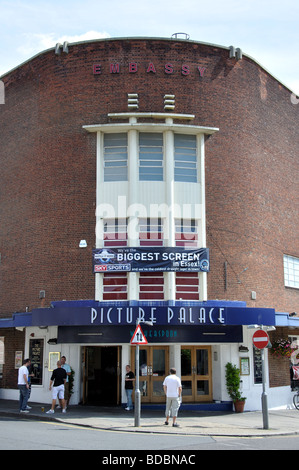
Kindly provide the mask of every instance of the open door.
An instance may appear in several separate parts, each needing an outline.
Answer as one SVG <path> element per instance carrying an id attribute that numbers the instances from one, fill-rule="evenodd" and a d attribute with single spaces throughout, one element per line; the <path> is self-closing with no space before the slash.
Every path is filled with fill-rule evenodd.
<path id="1" fill-rule="evenodd" d="M 83 404 L 89 404 L 103 406 L 114 406 L 120 404 L 120 399 L 121 386 L 120 382 L 121 378 L 120 370 L 121 356 L 121 350 L 119 346 L 87 346 L 82 348 L 82 365 L 83 387 Z"/>

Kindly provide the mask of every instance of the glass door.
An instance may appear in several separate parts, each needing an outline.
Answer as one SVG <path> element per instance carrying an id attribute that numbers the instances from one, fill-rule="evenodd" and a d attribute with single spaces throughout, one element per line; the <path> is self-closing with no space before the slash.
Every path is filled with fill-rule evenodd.
<path id="1" fill-rule="evenodd" d="M 141 403 L 152 402 L 165 402 L 165 397 L 163 389 L 163 382 L 165 377 L 169 372 L 169 363 L 168 356 L 169 348 L 164 346 L 140 346 L 139 351 L 139 383 L 141 399 Z M 135 346 L 132 350 L 132 358 L 131 362 L 133 365 L 133 370 L 135 370 Z"/>
<path id="2" fill-rule="evenodd" d="M 212 381 L 211 358 L 211 346 L 182 346 L 181 351 L 181 376 L 183 393 L 183 401 L 188 402 L 195 402 L 212 401 Z"/>
<path id="3" fill-rule="evenodd" d="M 151 402 L 161 402 L 165 401 L 165 396 L 163 388 L 163 382 L 165 378 L 169 373 L 168 362 L 168 347 L 161 347 L 155 346 L 151 348 L 151 358 L 152 362 L 151 377 Z"/>

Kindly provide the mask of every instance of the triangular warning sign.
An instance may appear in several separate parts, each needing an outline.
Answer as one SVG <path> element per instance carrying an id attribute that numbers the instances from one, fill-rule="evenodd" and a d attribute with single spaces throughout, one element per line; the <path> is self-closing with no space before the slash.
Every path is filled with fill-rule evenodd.
<path id="1" fill-rule="evenodd" d="M 148 344 L 148 342 L 140 326 L 141 325 L 137 325 L 136 329 L 130 341 L 131 344 L 139 344 L 143 345 L 144 344 Z"/>

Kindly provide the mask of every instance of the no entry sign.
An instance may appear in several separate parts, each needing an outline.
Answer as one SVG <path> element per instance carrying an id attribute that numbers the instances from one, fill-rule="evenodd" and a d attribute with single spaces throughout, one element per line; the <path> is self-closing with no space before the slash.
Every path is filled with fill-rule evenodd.
<path id="1" fill-rule="evenodd" d="M 258 330 L 254 333 L 253 338 L 253 343 L 255 347 L 259 349 L 263 349 L 268 345 L 269 341 L 269 337 L 267 333 L 263 330 Z"/>

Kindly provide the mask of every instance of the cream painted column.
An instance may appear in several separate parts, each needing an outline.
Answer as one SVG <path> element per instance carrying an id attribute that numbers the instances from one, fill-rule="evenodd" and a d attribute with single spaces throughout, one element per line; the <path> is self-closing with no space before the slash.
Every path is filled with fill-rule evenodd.
<path id="1" fill-rule="evenodd" d="M 206 247 L 206 215 L 205 180 L 205 134 L 197 134 L 197 146 L 199 154 L 200 168 L 200 175 L 199 182 L 200 180 L 201 202 L 201 222 L 200 226 L 201 230 L 200 236 L 201 240 L 201 247 Z M 207 272 L 199 272 L 200 301 L 206 301 L 208 297 L 207 288 Z"/>
<path id="2" fill-rule="evenodd" d="M 138 218 L 140 209 L 138 202 L 139 195 L 138 192 L 139 170 L 138 159 L 139 159 L 138 144 L 138 137 L 139 135 L 137 130 L 128 130 L 128 177 L 129 189 L 127 207 L 128 229 L 128 246 L 130 247 L 139 246 L 139 222 Z M 128 300 L 139 300 L 139 274 L 130 272 L 128 275 Z M 133 124 L 136 122 L 136 118 L 130 118 L 130 123 Z"/>
<path id="3" fill-rule="evenodd" d="M 103 166 L 103 136 L 102 132 L 98 131 L 97 134 L 96 166 L 96 228 L 95 232 L 96 240 L 96 248 L 100 248 L 103 247 L 104 230 L 103 223 L 103 216 L 101 208 L 102 201 L 101 192 L 101 184 L 104 180 L 103 173 L 104 164 Z M 103 301 L 103 274 L 99 273 L 95 273 L 95 300 L 99 301 Z"/>
<path id="4" fill-rule="evenodd" d="M 165 232 L 165 246 L 171 247 L 175 247 L 175 224 L 174 217 L 175 213 L 174 200 L 174 135 L 173 131 L 167 130 L 164 134 L 165 162 L 164 174 L 165 182 L 165 200 L 167 208 L 166 213 L 164 230 Z M 165 301 L 173 300 L 174 302 L 176 293 L 175 278 L 175 272 L 164 272 L 165 280 Z M 167 119 L 166 124 L 172 124 L 172 119 Z"/>

